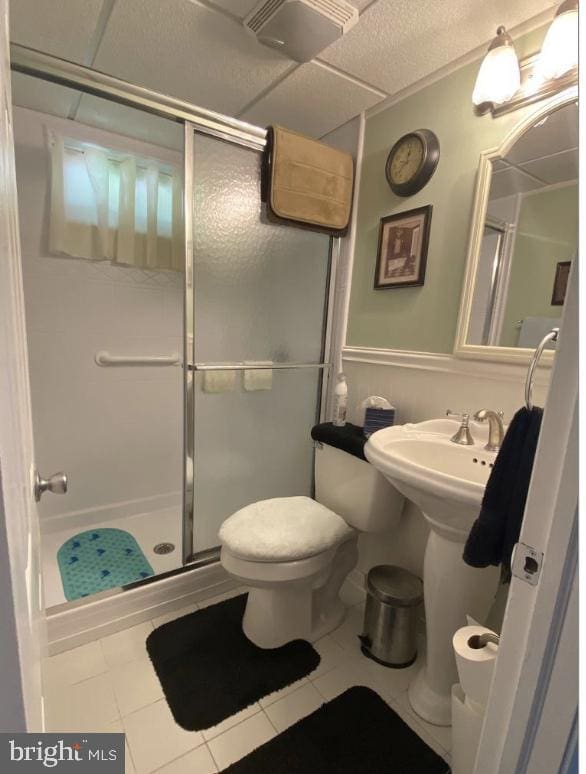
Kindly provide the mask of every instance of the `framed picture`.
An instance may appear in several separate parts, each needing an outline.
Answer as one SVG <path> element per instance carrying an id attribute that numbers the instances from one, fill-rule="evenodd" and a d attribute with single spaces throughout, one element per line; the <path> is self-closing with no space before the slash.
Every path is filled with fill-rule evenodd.
<path id="1" fill-rule="evenodd" d="M 560 306 L 564 304 L 568 281 L 571 264 L 571 261 L 557 262 L 552 295 L 551 305 L 556 306 Z"/>
<path id="2" fill-rule="evenodd" d="M 380 222 L 378 248 L 374 285 L 374 289 L 384 289 L 419 286 L 423 285 L 425 274 L 432 210 L 433 206 L 429 205 L 382 218 Z"/>

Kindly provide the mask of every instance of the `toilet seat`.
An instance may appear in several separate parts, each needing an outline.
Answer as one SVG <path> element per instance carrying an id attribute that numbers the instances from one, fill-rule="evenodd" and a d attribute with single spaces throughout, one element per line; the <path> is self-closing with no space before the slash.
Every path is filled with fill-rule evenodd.
<path id="1" fill-rule="evenodd" d="M 221 550 L 221 562 L 225 570 L 245 585 L 257 585 L 286 583 L 298 581 L 306 581 L 317 576 L 329 567 L 336 552 L 335 547 L 316 555 L 299 560 L 272 562 L 268 561 L 248 560 L 235 555 L 224 545 Z"/>
<path id="2" fill-rule="evenodd" d="M 229 557 L 253 564 L 264 563 L 281 563 L 305 565 L 304 560 L 330 553 L 341 543 L 351 538 L 355 532 L 339 515 L 309 497 L 274 498 L 253 503 L 237 511 L 224 522 L 219 532 L 220 540 Z M 297 577 L 307 577 L 312 571 L 302 573 Z"/>

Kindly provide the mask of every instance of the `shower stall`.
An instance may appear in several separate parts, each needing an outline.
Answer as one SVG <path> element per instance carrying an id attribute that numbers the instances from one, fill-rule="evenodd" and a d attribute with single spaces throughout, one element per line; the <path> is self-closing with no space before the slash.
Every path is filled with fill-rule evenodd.
<path id="1" fill-rule="evenodd" d="M 24 47 L 12 46 L 15 145 L 36 456 L 41 474 L 63 470 L 70 490 L 63 498 L 46 493 L 40 503 L 44 593 L 49 616 L 188 572 L 196 585 L 198 569 L 219 561 L 218 529 L 230 513 L 254 501 L 271 497 L 313 494 L 312 424 L 325 418 L 325 399 L 330 373 L 333 302 L 339 241 L 321 233 L 267 222 L 260 200 L 261 164 L 266 131 Z M 55 219 L 69 227 L 69 238 L 55 241 Z M 98 582 L 86 580 L 97 569 L 102 573 Z M 108 182 L 105 194 L 98 186 L 105 174 Z"/>

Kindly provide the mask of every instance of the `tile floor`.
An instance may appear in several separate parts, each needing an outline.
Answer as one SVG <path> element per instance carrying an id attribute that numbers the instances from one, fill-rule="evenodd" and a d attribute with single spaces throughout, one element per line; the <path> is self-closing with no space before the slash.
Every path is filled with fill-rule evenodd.
<path id="1" fill-rule="evenodd" d="M 362 626 L 363 608 L 361 604 L 349 607 L 346 619 L 339 628 L 315 644 L 321 656 L 320 666 L 306 678 L 266 697 L 215 727 L 201 732 L 186 732 L 174 722 L 146 652 L 145 638 L 153 628 L 167 621 L 242 592 L 237 589 L 47 659 L 46 700 L 47 731 L 118 731 L 126 733 L 126 774 L 210 774 L 221 770 L 353 685 L 366 685 L 377 691 L 423 740 L 450 763 L 451 729 L 435 727 L 417 718 L 410 709 L 406 691 L 418 664 L 403 670 L 387 669 L 361 656 L 357 638 Z"/>

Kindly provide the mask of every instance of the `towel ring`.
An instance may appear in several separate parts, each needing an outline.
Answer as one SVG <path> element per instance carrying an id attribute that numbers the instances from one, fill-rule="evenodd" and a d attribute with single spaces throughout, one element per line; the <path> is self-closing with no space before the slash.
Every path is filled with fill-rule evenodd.
<path id="1" fill-rule="evenodd" d="M 540 359 L 545 347 L 550 341 L 555 342 L 558 340 L 559 328 L 556 327 L 544 336 L 535 351 L 528 369 L 525 385 L 525 405 L 528 410 L 532 410 L 533 406 L 532 401 L 532 395 L 534 371 Z"/>

